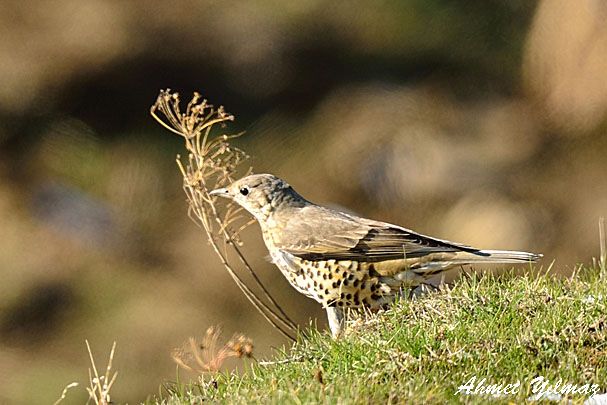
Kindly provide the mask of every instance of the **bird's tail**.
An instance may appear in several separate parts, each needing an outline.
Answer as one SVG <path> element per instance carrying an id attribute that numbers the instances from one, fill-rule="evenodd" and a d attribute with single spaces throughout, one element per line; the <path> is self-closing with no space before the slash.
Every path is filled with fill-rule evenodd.
<path id="1" fill-rule="evenodd" d="M 412 270 L 417 276 L 428 277 L 457 266 L 466 265 L 489 264 L 522 264 L 535 262 L 544 255 L 519 251 L 493 250 L 477 250 L 475 251 L 465 251 L 441 253 L 432 254 L 422 258 L 411 259 L 412 261 L 404 272 L 402 276 L 396 278 L 401 280 L 410 273 L 408 270 Z"/>
<path id="2" fill-rule="evenodd" d="M 534 262 L 540 259 L 544 255 L 540 254 L 518 251 L 494 250 L 481 250 L 476 253 L 471 255 L 466 255 L 466 258 L 472 263 L 497 263 L 512 264 Z"/>
<path id="3" fill-rule="evenodd" d="M 474 251 L 464 251 L 432 254 L 422 259 L 416 257 L 415 262 L 402 271 L 393 276 L 389 281 L 379 280 L 389 285 L 392 282 L 399 282 L 411 286 L 415 286 L 432 276 L 457 266 L 467 265 L 488 264 L 518 264 L 531 263 L 540 259 L 544 255 L 519 251 L 493 250 L 478 250 Z M 387 279 L 390 277 L 385 277 L 381 279 Z"/>

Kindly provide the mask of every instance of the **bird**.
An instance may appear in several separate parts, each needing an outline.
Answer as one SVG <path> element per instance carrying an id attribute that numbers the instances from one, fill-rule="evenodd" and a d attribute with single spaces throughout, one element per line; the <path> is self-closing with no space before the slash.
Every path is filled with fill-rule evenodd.
<path id="1" fill-rule="evenodd" d="M 285 181 L 271 174 L 252 174 L 235 181 L 226 187 L 212 190 L 209 195 L 230 199 L 248 211 L 259 223 L 264 241 L 271 259 L 291 285 L 299 292 L 321 304 L 325 308 L 331 333 L 334 338 L 340 337 L 345 327 L 345 313 L 350 309 L 366 308 L 372 310 L 384 308 L 406 291 L 423 285 L 428 278 L 457 266 L 481 264 L 518 264 L 534 262 L 541 258 L 541 254 L 503 250 L 483 250 L 462 244 L 427 236 L 394 224 L 361 217 L 319 205 L 307 200 L 299 194 Z"/>

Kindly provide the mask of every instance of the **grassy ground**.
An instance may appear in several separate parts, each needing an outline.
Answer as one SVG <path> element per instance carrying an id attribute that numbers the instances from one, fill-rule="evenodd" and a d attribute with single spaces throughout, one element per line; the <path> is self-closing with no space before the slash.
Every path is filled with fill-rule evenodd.
<path id="1" fill-rule="evenodd" d="M 162 403 L 198 403 L 202 401 L 240 403 L 378 403 L 413 402 L 439 403 L 450 402 L 483 403 L 490 399 L 505 403 L 524 401 L 543 386 L 537 381 L 540 377 L 552 384 L 559 382 L 573 384 L 581 391 L 604 393 L 607 388 L 607 287 L 598 270 L 582 269 L 569 279 L 542 274 L 464 277 L 451 287 L 412 301 L 401 301 L 389 311 L 354 321 L 347 336 L 333 341 L 326 332 L 312 332 L 287 351 L 277 353 L 271 365 L 253 364 L 245 374 L 229 373 L 203 376 L 200 383 L 192 385 L 172 384 L 157 402 Z M 498 398 L 473 392 L 481 379 L 486 379 L 484 386 L 502 384 L 507 393 Z M 476 376 L 469 395 L 458 394 L 458 387 L 470 382 Z M 568 396 L 576 402 L 582 402 L 590 395 L 577 393 Z"/>

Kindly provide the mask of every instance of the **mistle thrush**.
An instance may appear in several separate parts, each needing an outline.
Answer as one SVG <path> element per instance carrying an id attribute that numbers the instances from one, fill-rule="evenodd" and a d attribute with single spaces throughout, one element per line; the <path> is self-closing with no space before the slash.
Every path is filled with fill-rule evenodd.
<path id="1" fill-rule="evenodd" d="M 273 262 L 296 290 L 322 304 L 326 309 L 332 336 L 337 337 L 343 328 L 344 309 L 362 307 L 377 309 L 391 302 L 403 290 L 417 287 L 430 277 L 453 267 L 471 264 L 502 263 L 526 263 L 538 260 L 542 255 L 518 251 L 482 250 L 460 244 L 423 235 L 396 225 L 359 217 L 317 205 L 304 199 L 286 182 L 270 174 L 260 174 L 245 177 L 224 188 L 211 191 L 212 195 L 230 198 L 247 210 L 259 222 L 265 242 Z"/>

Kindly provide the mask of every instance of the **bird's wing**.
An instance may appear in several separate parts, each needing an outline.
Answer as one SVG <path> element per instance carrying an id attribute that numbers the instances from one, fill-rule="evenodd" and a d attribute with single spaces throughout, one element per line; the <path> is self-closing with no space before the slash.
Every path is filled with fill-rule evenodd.
<path id="1" fill-rule="evenodd" d="M 371 262 L 378 262 L 388 260 L 415 258 L 437 253 L 464 252 L 479 254 L 479 250 L 471 247 L 429 237 L 392 224 L 360 218 L 318 206 L 309 206 L 289 215 L 287 220 L 281 223 L 281 230 L 274 239 L 274 245 L 278 248 L 300 258 L 308 260 L 357 260 Z"/>

